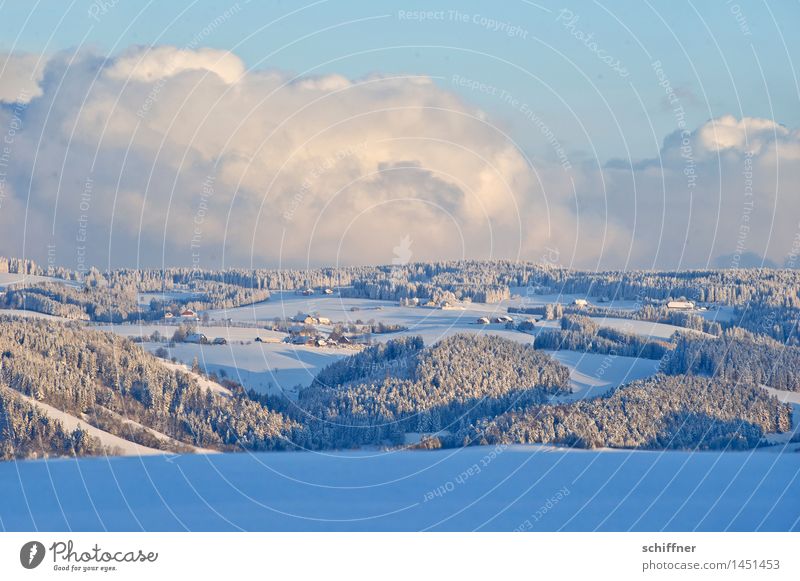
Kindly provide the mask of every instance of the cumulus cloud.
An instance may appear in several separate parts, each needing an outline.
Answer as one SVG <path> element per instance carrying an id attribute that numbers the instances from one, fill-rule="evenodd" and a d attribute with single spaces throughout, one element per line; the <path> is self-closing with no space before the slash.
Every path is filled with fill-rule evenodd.
<path id="1" fill-rule="evenodd" d="M 107 75 L 112 78 L 148 83 L 180 74 L 187 71 L 207 71 L 216 74 L 224 83 L 231 84 L 240 79 L 245 70 L 243 63 L 237 56 L 229 52 L 206 48 L 194 50 L 174 48 L 168 45 L 149 49 L 135 48 L 115 60 L 107 70 Z"/>
<path id="2" fill-rule="evenodd" d="M 557 254 L 561 263 L 580 267 L 704 266 L 723 256 L 766 256 L 780 263 L 790 251 L 799 209 L 786 188 L 797 176 L 799 134 L 768 120 L 726 117 L 710 121 L 689 134 L 667 135 L 659 158 L 572 167 L 538 161 L 534 168 L 487 114 L 423 76 L 372 76 L 355 80 L 336 75 L 297 78 L 281 70 L 247 71 L 237 55 L 210 49 L 190 50 L 163 47 L 133 48 L 111 60 L 92 53 L 53 55 L 36 79 L 32 98 L 16 104 L 13 90 L 2 93 L 0 130 L 17 125 L 0 203 L 0 253 L 47 258 L 70 267 L 169 263 L 200 266 L 392 263 L 394 249 L 405 239 L 413 240 L 411 261 L 467 257 L 537 260 Z M 19 81 L 32 77 L 20 64 Z M 750 230 L 743 237 L 739 229 L 743 219 Z"/>
<path id="3" fill-rule="evenodd" d="M 0 103 L 28 102 L 33 98 L 42 94 L 39 85 L 45 60 L 40 55 L 30 54 L 7 54 L 0 53 Z"/>

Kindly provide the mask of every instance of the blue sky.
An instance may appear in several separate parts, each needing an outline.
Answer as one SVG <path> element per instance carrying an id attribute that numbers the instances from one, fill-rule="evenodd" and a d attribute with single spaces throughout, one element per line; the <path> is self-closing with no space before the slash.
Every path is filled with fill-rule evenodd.
<path id="1" fill-rule="evenodd" d="M 84 45 L 112 55 L 132 45 L 172 44 L 180 47 L 193 44 L 235 51 L 249 67 L 286 69 L 301 74 L 339 73 L 355 79 L 372 73 L 429 75 L 510 126 L 516 140 L 534 155 L 547 155 L 548 148 L 526 130 L 518 108 L 497 97 L 503 90 L 538 113 L 573 155 L 597 153 L 600 159 L 653 157 L 665 136 L 676 129 L 676 118 L 666 105 L 651 63 L 660 60 L 672 86 L 679 90 L 690 127 L 724 114 L 769 118 L 794 128 L 800 125 L 800 96 L 791 58 L 800 55 L 800 41 L 792 23 L 800 23 L 800 2 L 587 2 L 534 3 L 517 0 L 492 4 L 460 1 L 416 2 L 202 2 L 61 1 L 43 0 L 39 2 L 5 2 L 0 5 L 0 40 L 5 51 L 52 52 Z M 575 35 L 592 34 L 599 50 L 619 61 L 629 73 L 625 78 L 606 65 Z M 455 74 L 496 89 L 469 89 L 452 82 Z M 202 29 L 232 7 L 235 14 L 205 35 Z M 491 28 L 488 18 L 518 30 L 510 35 Z M 435 12 L 423 22 L 404 15 L 422 10 Z M 570 27 L 564 26 L 570 21 L 564 9 L 579 19 Z"/>
<path id="2" fill-rule="evenodd" d="M 0 2 L 0 126 L 15 134 L 8 174 L 0 183 L 0 254 L 50 258 L 49 248 L 58 247 L 56 262 L 206 264 L 389 263 L 400 240 L 414 239 L 414 260 L 471 257 L 543 260 L 557 254 L 559 264 L 589 268 L 671 268 L 794 263 L 800 218 L 800 85 L 798 77 L 800 2 L 733 1 L 505 2 L 428 1 L 388 2 L 262 2 L 239 0 L 146 3 L 123 0 Z M 92 223 L 87 249 L 74 233 L 85 222 Z M 88 215 L 81 195 L 89 183 L 93 193 Z M 201 195 L 210 176 L 214 179 L 213 198 Z M 209 215 L 197 233 L 199 210 Z"/>

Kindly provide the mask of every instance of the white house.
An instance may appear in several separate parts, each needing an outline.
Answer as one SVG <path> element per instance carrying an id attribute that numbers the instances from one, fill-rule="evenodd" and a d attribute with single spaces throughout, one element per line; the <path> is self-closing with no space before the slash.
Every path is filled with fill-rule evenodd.
<path id="1" fill-rule="evenodd" d="M 695 310 L 695 303 L 691 301 L 683 300 L 672 300 L 667 302 L 667 309 L 678 310 Z"/>

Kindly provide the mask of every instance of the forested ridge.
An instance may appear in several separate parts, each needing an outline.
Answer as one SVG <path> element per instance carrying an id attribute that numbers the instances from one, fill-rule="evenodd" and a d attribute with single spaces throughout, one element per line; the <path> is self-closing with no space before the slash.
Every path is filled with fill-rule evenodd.
<path id="1" fill-rule="evenodd" d="M 88 434 L 85 429 L 66 430 L 60 422 L 51 418 L 0 383 L 0 460 L 8 460 L 14 458 L 32 458 L 54 456 L 80 456 L 95 455 L 114 451 L 104 449 L 97 440 Z"/>
<path id="2" fill-rule="evenodd" d="M 201 388 L 189 374 L 169 369 L 160 361 L 129 340 L 107 333 L 87 329 L 76 323 L 56 323 L 49 321 L 0 318 L 0 384 L 80 418 L 105 431 L 150 447 L 159 447 L 164 444 L 141 430 L 132 430 L 123 420 L 131 420 L 188 445 L 221 450 L 242 448 L 260 450 L 291 448 L 292 431 L 300 428 L 294 422 L 245 397 L 227 397 Z"/>
<path id="3" fill-rule="evenodd" d="M 547 401 L 551 396 L 568 391 L 569 374 L 567 368 L 529 346 L 495 336 L 454 335 L 429 348 L 423 348 L 421 340 L 413 338 L 390 341 L 387 345 L 371 347 L 362 353 L 334 364 L 321 372 L 314 384 L 300 393 L 298 408 L 305 419 L 313 447 L 334 447 L 381 443 L 386 440 L 398 445 L 406 432 L 432 432 L 463 429 L 477 419 Z"/>
<path id="4" fill-rule="evenodd" d="M 756 385 L 696 376 L 669 376 L 660 374 L 651 378 L 630 383 L 617 389 L 608 396 L 556 406 L 537 406 L 520 413 L 510 412 L 483 422 L 459 436 L 463 444 L 488 443 L 550 443 L 581 447 L 606 447 L 660 449 L 743 449 L 758 446 L 764 433 L 787 431 L 791 426 L 791 408 L 771 397 Z"/>
<path id="5" fill-rule="evenodd" d="M 666 374 L 693 374 L 702 375 L 749 384 L 764 385 L 782 390 L 800 391 L 800 347 L 784 345 L 769 337 L 756 335 L 742 329 L 737 328 L 726 331 L 719 339 L 680 337 L 673 352 L 665 361 L 663 368 Z"/>

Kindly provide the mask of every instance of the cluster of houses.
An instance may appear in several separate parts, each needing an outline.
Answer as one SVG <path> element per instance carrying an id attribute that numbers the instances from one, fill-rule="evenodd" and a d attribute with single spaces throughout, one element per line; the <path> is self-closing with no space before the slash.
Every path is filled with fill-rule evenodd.
<path id="1" fill-rule="evenodd" d="M 347 336 L 343 335 L 323 337 L 320 335 L 313 336 L 298 334 L 295 334 L 285 337 L 284 342 L 294 345 L 302 346 L 323 347 L 347 347 L 360 344 L 366 344 L 370 338 L 366 335 Z"/>
<path id="2" fill-rule="evenodd" d="M 295 317 L 292 318 L 292 321 L 308 325 L 330 325 L 331 323 L 330 319 L 325 317 L 318 316 L 314 316 L 309 314 L 298 313 Z"/>
<path id="3" fill-rule="evenodd" d="M 165 313 L 164 318 L 167 321 L 195 321 L 199 320 L 199 315 L 194 311 L 190 309 L 185 309 L 176 315 L 170 312 Z"/>

